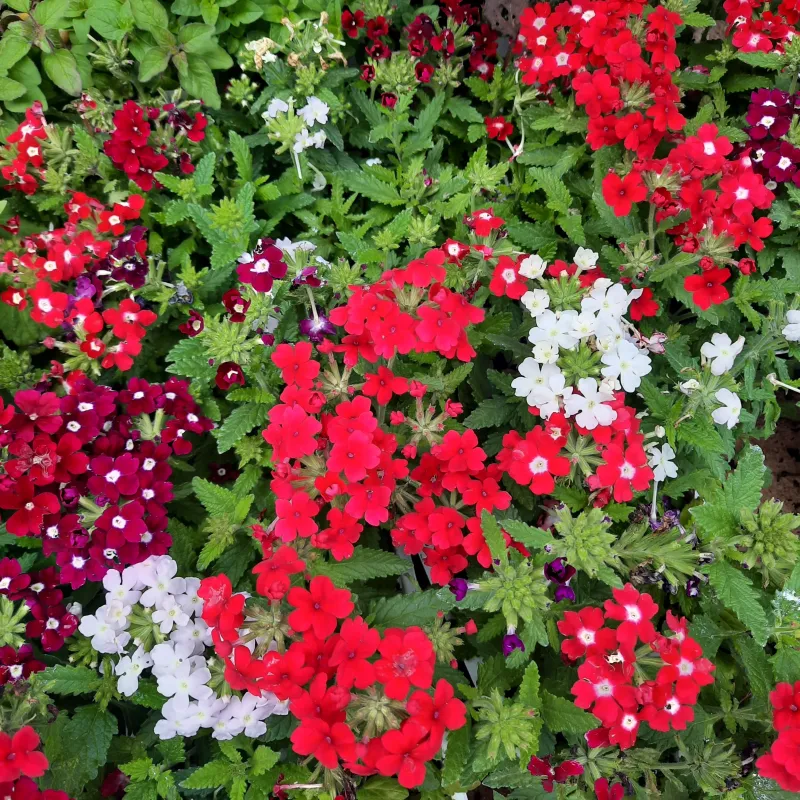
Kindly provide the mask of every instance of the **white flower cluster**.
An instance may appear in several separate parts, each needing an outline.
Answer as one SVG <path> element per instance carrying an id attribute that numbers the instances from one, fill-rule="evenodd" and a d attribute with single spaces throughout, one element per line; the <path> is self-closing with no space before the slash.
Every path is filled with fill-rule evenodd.
<path id="1" fill-rule="evenodd" d="M 210 630 L 201 617 L 203 602 L 197 594 L 200 584 L 199 578 L 177 578 L 177 563 L 170 556 L 153 556 L 120 572 L 110 570 L 102 580 L 106 592 L 105 603 L 93 614 L 82 617 L 78 630 L 91 639 L 92 646 L 97 652 L 121 656 L 114 667 L 118 691 L 127 697 L 137 692 L 144 670 L 149 669 L 157 681 L 157 692 L 168 699 L 161 710 L 163 718 L 155 725 L 155 732 L 161 739 L 195 735 L 200 728 L 211 728 L 215 739 L 229 739 L 242 732 L 251 737 L 261 736 L 267 730 L 264 720 L 273 714 L 286 714 L 289 707 L 270 694 L 258 698 L 248 694 L 243 697 L 219 697 L 209 685 L 211 674 L 205 652 L 211 641 Z M 136 615 L 148 608 L 152 622 L 168 640 L 154 645 L 149 651 L 129 631 Z"/>
<path id="2" fill-rule="evenodd" d="M 787 324 L 782 331 L 783 334 L 789 342 L 800 342 L 800 309 L 788 311 L 786 319 Z"/>
<path id="3" fill-rule="evenodd" d="M 322 129 L 311 134 L 310 130 L 317 123 L 324 126 L 328 122 L 329 107 L 325 102 L 314 96 L 308 98 L 305 105 L 301 108 L 296 109 L 297 116 L 301 117 L 306 126 L 296 135 L 292 149 L 297 155 L 310 147 L 320 148 L 324 147 L 327 138 L 325 133 Z M 290 97 L 288 102 L 278 98 L 272 98 L 263 116 L 265 120 L 275 119 L 279 114 L 288 113 L 295 100 Z"/>
<path id="4" fill-rule="evenodd" d="M 520 377 L 511 382 L 517 397 L 526 397 L 529 405 L 539 407 L 542 417 L 547 418 L 563 406 L 567 416 L 575 416 L 578 423 L 588 429 L 610 424 L 616 417 L 616 411 L 606 404 L 613 399 L 613 392 L 621 387 L 627 392 L 635 391 L 652 368 L 649 354 L 639 348 L 633 335 L 635 330 L 624 318 L 632 301 L 642 294 L 641 288 L 628 292 L 623 285 L 603 278 L 596 280 L 589 293 L 581 300 L 581 310 L 550 310 L 550 295 L 543 289 L 528 291 L 520 300 L 535 319 L 535 324 L 528 335 L 533 347 L 532 356 L 525 359 L 520 366 Z M 574 387 L 566 385 L 565 377 L 558 364 L 562 351 L 576 350 L 583 341 L 601 354 L 603 380 L 599 382 L 594 378 L 580 379 L 577 388 L 581 395 L 574 393 Z M 520 266 L 519 273 L 531 279 L 541 278 L 547 265 L 537 254 L 525 259 Z M 579 247 L 573 262 L 582 270 L 594 269 L 599 254 Z"/>

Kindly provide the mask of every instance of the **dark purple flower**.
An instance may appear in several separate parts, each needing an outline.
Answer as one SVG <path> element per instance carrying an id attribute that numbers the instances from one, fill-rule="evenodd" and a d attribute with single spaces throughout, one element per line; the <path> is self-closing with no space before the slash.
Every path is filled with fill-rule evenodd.
<path id="1" fill-rule="evenodd" d="M 456 601 L 459 602 L 465 598 L 469 588 L 468 582 L 462 578 L 455 578 L 450 581 L 448 585 L 451 592 L 455 597 Z"/>
<path id="2" fill-rule="evenodd" d="M 548 581 L 566 585 L 576 573 L 576 569 L 572 566 L 566 563 L 566 559 L 562 557 L 554 560 L 546 564 L 544 568 L 544 574 Z"/>
<path id="3" fill-rule="evenodd" d="M 95 283 L 92 276 L 86 274 L 82 274 L 76 278 L 75 293 L 76 299 L 91 298 L 97 294 L 99 288 Z"/>
<path id="4" fill-rule="evenodd" d="M 688 579 L 686 585 L 686 593 L 688 597 L 698 597 L 700 594 L 700 580 L 693 576 Z"/>
<path id="5" fill-rule="evenodd" d="M 526 648 L 520 637 L 515 633 L 508 633 L 503 638 L 502 648 L 504 656 L 507 657 L 511 655 L 515 650 L 520 650 L 524 652 Z"/>
<path id="6" fill-rule="evenodd" d="M 137 257 L 133 257 L 122 261 L 116 262 L 111 274 L 113 280 L 126 283 L 130 286 L 135 289 L 141 288 L 145 284 L 148 271 L 148 267 L 147 263 Z"/>
<path id="7" fill-rule="evenodd" d="M 554 599 L 556 603 L 566 600 L 573 602 L 576 600 L 576 595 L 574 590 L 567 585 L 562 585 L 557 587 L 554 595 Z"/>
<path id="8" fill-rule="evenodd" d="M 306 336 L 314 343 L 318 343 L 324 340 L 328 336 L 336 333 L 336 327 L 322 314 L 318 314 L 316 319 L 312 317 L 299 322 L 299 330 L 302 336 Z"/>

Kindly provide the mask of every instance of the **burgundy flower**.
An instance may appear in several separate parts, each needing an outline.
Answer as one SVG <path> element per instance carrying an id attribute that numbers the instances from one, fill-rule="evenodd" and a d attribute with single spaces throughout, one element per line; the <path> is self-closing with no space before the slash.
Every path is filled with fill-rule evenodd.
<path id="1" fill-rule="evenodd" d="M 325 315 L 318 313 L 316 319 L 312 317 L 301 321 L 298 326 L 301 335 L 308 337 L 311 342 L 318 343 L 322 341 L 327 337 L 336 333 L 336 328 Z"/>
<path id="2" fill-rule="evenodd" d="M 46 607 L 40 604 L 35 604 L 31 609 L 31 613 L 34 619 L 26 625 L 26 635 L 30 638 L 40 639 L 42 648 L 45 652 L 55 652 L 63 647 L 65 640 L 74 633 L 78 626 L 78 620 L 76 616 L 68 612 L 62 604 Z"/>
<path id="3" fill-rule="evenodd" d="M 362 65 L 360 75 L 361 79 L 368 83 L 370 83 L 374 80 L 375 76 L 375 70 L 372 65 L 366 64 L 367 65 Z"/>
<path id="4" fill-rule="evenodd" d="M 137 501 L 127 502 L 124 506 L 112 505 L 108 506 L 97 520 L 96 525 L 99 529 L 107 531 L 114 530 L 123 536 L 125 540 L 132 542 L 140 542 L 147 531 L 147 527 L 143 519 L 144 511 L 143 505 Z"/>
<path id="5" fill-rule="evenodd" d="M 34 484 L 25 476 L 17 482 L 13 491 L 0 491 L 0 508 L 16 512 L 7 520 L 6 527 L 7 531 L 15 536 L 39 535 L 41 531 L 43 520 L 46 514 L 56 514 L 61 506 L 56 495 L 49 492 L 35 494 Z"/>
<path id="6" fill-rule="evenodd" d="M 57 567 L 48 567 L 44 569 L 30 574 L 31 583 L 27 590 L 30 594 L 29 604 L 32 601 L 49 606 L 56 605 L 62 601 L 63 597 L 63 593 L 59 588 L 61 582 L 61 578 Z M 76 522 L 78 518 L 73 515 Z M 80 525 L 75 525 L 78 529 Z"/>
<path id="7" fill-rule="evenodd" d="M 138 472 L 140 468 L 140 459 L 130 453 L 125 453 L 118 457 L 102 456 L 92 459 L 90 466 L 92 474 L 88 481 L 88 486 L 91 492 L 96 495 L 102 494 L 115 503 L 121 496 L 131 497 L 139 490 Z"/>
<path id="8" fill-rule="evenodd" d="M 282 278 L 286 275 L 287 267 L 283 259 L 283 253 L 274 243 L 272 239 L 264 239 L 259 242 L 252 254 L 248 253 L 241 257 L 237 269 L 237 274 L 241 282 L 252 286 L 255 291 L 265 293 L 271 290 L 274 280 Z"/>
<path id="9" fill-rule="evenodd" d="M 150 125 L 145 117 L 144 109 L 131 100 L 126 100 L 121 109 L 115 112 L 113 118 L 114 129 L 111 135 L 117 140 L 123 142 L 129 142 L 132 147 L 141 147 L 147 144 L 151 131 Z"/>
<path id="10" fill-rule="evenodd" d="M 234 362 L 225 362 L 218 367 L 215 379 L 217 387 L 224 391 L 228 391 L 234 385 L 245 386 L 245 378 L 242 368 Z"/>
<path id="11" fill-rule="evenodd" d="M 435 70 L 434 66 L 426 63 L 418 62 L 415 66 L 415 73 L 417 80 L 421 83 L 425 84 L 429 83 L 434 74 Z"/>
<path id="12" fill-rule="evenodd" d="M 8 597 L 12 602 L 20 599 L 24 590 L 29 586 L 31 579 L 29 575 L 23 572 L 19 563 L 16 559 L 8 558 L 0 559 L 0 594 Z"/>
<path id="13" fill-rule="evenodd" d="M 389 109 L 394 109 L 397 103 L 397 95 L 390 93 L 384 93 L 381 98 L 381 104 L 385 107 Z"/>
<path id="14" fill-rule="evenodd" d="M 190 310 L 187 321 L 178 326 L 179 331 L 188 337 L 192 338 L 202 332 L 204 328 L 204 318 L 196 310 Z"/>
<path id="15" fill-rule="evenodd" d="M 222 298 L 222 302 L 227 311 L 229 312 L 231 321 L 235 323 L 240 323 L 245 320 L 247 311 L 251 305 L 251 301 L 245 300 L 237 289 L 232 289 L 225 292 Z"/>
<path id="16" fill-rule="evenodd" d="M 142 378 L 133 377 L 129 380 L 127 388 L 119 393 L 119 402 L 125 406 L 125 411 L 133 417 L 154 412 L 158 406 L 158 400 L 163 392 L 161 386 L 156 384 L 152 385 Z"/>
<path id="17" fill-rule="evenodd" d="M 237 479 L 240 473 L 237 469 L 231 465 L 223 464 L 219 464 L 213 462 L 209 464 L 209 480 L 214 483 L 219 484 L 223 484 L 228 483 Z"/>
<path id="18" fill-rule="evenodd" d="M 54 392 L 46 392 L 42 393 L 35 389 L 17 391 L 14 397 L 14 402 L 18 410 L 12 419 L 10 425 L 17 438 L 27 441 L 31 441 L 36 433 L 54 434 L 61 428 L 62 422 L 60 415 L 60 400 Z"/>
<path id="19" fill-rule="evenodd" d="M 363 10 L 358 10 L 354 12 L 346 9 L 342 12 L 341 21 L 342 30 L 349 38 L 357 38 L 359 30 L 365 26 L 365 16 Z"/>
<path id="20" fill-rule="evenodd" d="M 45 664 L 33 658 L 33 647 L 29 644 L 24 644 L 17 650 L 10 646 L 0 647 L 0 686 L 22 680 L 27 680 L 31 674 L 45 670 Z"/>

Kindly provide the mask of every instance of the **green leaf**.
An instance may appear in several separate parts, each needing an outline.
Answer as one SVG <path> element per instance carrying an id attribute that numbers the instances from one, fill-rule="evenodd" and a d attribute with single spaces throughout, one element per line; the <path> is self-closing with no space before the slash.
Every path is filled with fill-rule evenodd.
<path id="1" fill-rule="evenodd" d="M 530 550 L 538 550 L 548 545 L 552 545 L 554 541 L 552 534 L 539 528 L 533 527 L 518 520 L 506 519 L 500 521 L 502 528 L 516 541 L 523 545 Z"/>
<path id="2" fill-rule="evenodd" d="M 464 421 L 465 426 L 474 430 L 502 425 L 510 419 L 519 404 L 511 404 L 506 397 L 494 397 L 482 401 L 469 415 Z"/>
<path id="3" fill-rule="evenodd" d="M 532 709 L 538 709 L 541 703 L 539 692 L 540 688 L 540 679 L 539 670 L 536 662 L 532 661 L 527 667 L 519 691 L 519 699 L 523 704 Z"/>
<path id="4" fill-rule="evenodd" d="M 690 12 L 682 15 L 684 24 L 693 27 L 703 28 L 712 27 L 715 25 L 715 20 L 710 15 L 698 12 Z"/>
<path id="5" fill-rule="evenodd" d="M 729 509 L 720 503 L 707 502 L 702 505 L 690 508 L 690 513 L 697 523 L 702 533 L 701 540 L 710 541 L 716 538 L 728 538 L 734 535 L 738 529 L 737 519 Z"/>
<path id="6" fill-rule="evenodd" d="M 348 171 L 338 173 L 348 190 L 358 193 L 373 201 L 393 206 L 401 205 L 405 203 L 394 186 L 384 182 L 375 175 L 362 171 Z"/>
<path id="7" fill-rule="evenodd" d="M 158 692 L 155 680 L 140 679 L 137 690 L 132 696 L 128 699 L 135 704 L 146 708 L 155 709 L 161 709 L 167 699 Z"/>
<path id="8" fill-rule="evenodd" d="M 445 92 L 439 92 L 421 112 L 414 126 L 414 131 L 403 148 L 406 155 L 417 152 L 430 146 L 432 133 L 435 125 L 442 113 L 446 97 Z"/>
<path id="9" fill-rule="evenodd" d="M 758 599 L 758 594 L 750 581 L 740 570 L 723 560 L 719 560 L 705 568 L 710 582 L 721 602 L 728 608 L 734 612 L 739 620 L 751 633 L 756 642 L 763 647 L 769 639 L 770 627 L 766 614 Z"/>
<path id="10" fill-rule="evenodd" d="M 236 511 L 239 498 L 234 492 L 200 477 L 193 477 L 192 484 L 195 494 L 200 502 L 209 514 L 213 517 L 226 516 L 233 517 Z"/>
<path id="11" fill-rule="evenodd" d="M 758 645 L 751 637 L 738 637 L 734 640 L 742 661 L 749 686 L 755 696 L 766 702 L 774 686 L 775 680 L 772 667 L 763 646 Z"/>
<path id="12" fill-rule="evenodd" d="M 470 751 L 470 726 L 468 724 L 448 734 L 447 747 L 442 773 L 442 785 L 447 786 L 457 782 L 468 763 Z"/>
<path id="13" fill-rule="evenodd" d="M 36 5 L 32 15 L 38 24 L 45 28 L 57 28 L 67 12 L 70 5 L 70 0 L 44 0 Z"/>
<path id="14" fill-rule="evenodd" d="M 764 454 L 760 447 L 751 445 L 739 453 L 737 468 L 728 477 L 724 485 L 724 491 L 728 507 L 732 512 L 737 513 L 744 508 L 753 512 L 760 503 L 766 469 L 764 462 Z"/>
<path id="15" fill-rule="evenodd" d="M 216 45 L 214 34 L 215 30 L 213 26 L 200 23 L 191 23 L 182 27 L 178 33 L 178 41 L 183 49 L 188 53 L 204 53 L 213 49 Z"/>
<path id="16" fill-rule="evenodd" d="M 247 182 L 252 180 L 253 176 L 253 170 L 252 153 L 244 138 L 232 130 L 229 134 L 229 141 L 232 154 L 236 165 L 239 178 L 242 182 Z"/>
<path id="17" fill-rule="evenodd" d="M 188 59 L 188 67 L 180 77 L 181 86 L 192 96 L 201 100 L 212 108 L 220 108 L 220 99 L 213 74 L 211 68 L 203 58 L 202 54 L 197 54 Z"/>
<path id="18" fill-rule="evenodd" d="M 476 109 L 475 109 L 467 98 L 454 96 L 447 101 L 446 108 L 447 112 L 455 118 L 461 121 L 478 124 L 484 124 L 484 116 Z"/>
<path id="19" fill-rule="evenodd" d="M 64 49 L 58 49 L 51 53 L 42 53 L 42 64 L 45 72 L 54 84 L 69 94 L 74 96 L 81 95 L 82 82 L 75 58 L 71 51 Z"/>
<path id="20" fill-rule="evenodd" d="M 140 29 L 151 32 L 160 29 L 167 29 L 169 26 L 169 21 L 167 13 L 163 6 L 156 0 L 129 0 L 135 24 Z"/>
<path id="21" fill-rule="evenodd" d="M 785 57 L 779 54 L 759 52 L 739 52 L 735 55 L 738 59 L 751 66 L 774 70 L 781 70 L 786 62 Z"/>
<path id="22" fill-rule="evenodd" d="M 181 782 L 181 787 L 189 789 L 212 789 L 216 790 L 227 785 L 232 781 L 233 775 L 233 766 L 228 760 L 218 759 L 207 763 L 192 772 L 190 776 Z"/>
<path id="23" fill-rule="evenodd" d="M 140 61 L 139 68 L 139 80 L 144 82 L 150 80 L 164 71 L 168 67 L 171 54 L 169 48 L 152 47 L 147 49 L 145 54 Z"/>
<path id="24" fill-rule="evenodd" d="M 56 665 L 38 674 L 36 678 L 37 682 L 47 682 L 47 692 L 62 695 L 77 695 L 93 693 L 100 687 L 102 680 L 96 671 L 87 667 L 77 666 Z"/>
<path id="25" fill-rule="evenodd" d="M 30 43 L 23 37 L 9 33 L 6 33 L 0 40 L 0 71 L 7 71 L 15 64 L 26 55 L 30 48 Z"/>
<path id="26" fill-rule="evenodd" d="M 183 338 L 167 353 L 167 361 L 170 365 L 165 369 L 168 373 L 192 379 L 200 384 L 210 382 L 214 376 L 214 369 L 208 363 L 208 358 L 202 341 L 198 338 Z"/>
<path id="27" fill-rule="evenodd" d="M 313 575 L 324 575 L 328 577 L 339 586 L 346 586 L 355 581 L 365 581 L 371 579 L 401 575 L 412 569 L 412 564 L 409 560 L 385 551 L 360 546 L 355 548 L 353 555 L 343 561 L 326 561 L 318 560 L 312 563 L 311 570 Z"/>
<path id="28" fill-rule="evenodd" d="M 121 39 L 126 34 L 128 27 L 133 25 L 133 19 L 128 15 L 123 19 L 122 11 L 123 7 L 118 0 L 91 0 L 90 5 L 86 13 L 86 19 L 101 37 L 114 41 Z"/>
<path id="29" fill-rule="evenodd" d="M 486 544 L 490 551 L 492 558 L 506 564 L 508 560 L 508 555 L 504 537 L 500 526 L 497 521 L 490 512 L 484 510 L 481 515 L 481 527 Z"/>
<path id="30" fill-rule="evenodd" d="M 23 84 L 10 78 L 0 76 L 0 101 L 4 101 L 13 100 L 25 94 L 27 90 Z"/>
<path id="31" fill-rule="evenodd" d="M 553 695 L 545 690 L 541 690 L 541 714 L 544 722 L 552 733 L 569 733 L 581 735 L 598 726 L 598 722 L 594 716 L 579 708 L 570 700 Z"/>
<path id="32" fill-rule="evenodd" d="M 793 683 L 800 680 L 800 650 L 793 647 L 780 646 L 772 661 L 776 681 Z"/>
<path id="33" fill-rule="evenodd" d="M 256 427 L 262 425 L 266 420 L 271 406 L 266 404 L 246 403 L 235 408 L 227 417 L 221 426 L 214 430 L 213 434 L 217 439 L 217 448 L 220 454 L 229 450 L 244 436 L 248 434 Z"/>
<path id="34" fill-rule="evenodd" d="M 262 745 L 257 747 L 250 759 L 250 770 L 253 776 L 258 776 L 264 774 L 274 766 L 280 758 L 280 754 Z"/>
<path id="35" fill-rule="evenodd" d="M 438 592 L 430 590 L 406 595 L 398 594 L 388 597 L 381 597 L 370 605 L 369 621 L 374 626 L 379 628 L 402 627 L 429 624 L 437 612 L 450 610 L 456 604 L 452 596 L 448 597 L 440 596 Z"/>
<path id="36" fill-rule="evenodd" d="M 358 790 L 358 800 L 405 800 L 408 796 L 408 790 L 400 786 L 396 779 L 385 777 L 374 777 L 367 780 Z"/>

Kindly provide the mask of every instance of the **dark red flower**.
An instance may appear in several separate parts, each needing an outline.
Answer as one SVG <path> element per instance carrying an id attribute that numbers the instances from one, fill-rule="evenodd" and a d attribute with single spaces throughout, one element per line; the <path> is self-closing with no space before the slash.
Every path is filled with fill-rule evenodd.
<path id="1" fill-rule="evenodd" d="M 215 378 L 215 382 L 218 388 L 224 391 L 228 391 L 232 387 L 236 385 L 245 386 L 245 381 L 244 372 L 240 366 L 234 362 L 225 362 L 219 366 Z"/>

